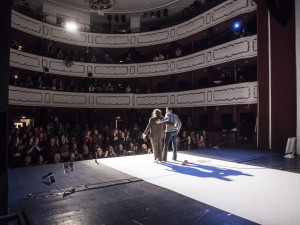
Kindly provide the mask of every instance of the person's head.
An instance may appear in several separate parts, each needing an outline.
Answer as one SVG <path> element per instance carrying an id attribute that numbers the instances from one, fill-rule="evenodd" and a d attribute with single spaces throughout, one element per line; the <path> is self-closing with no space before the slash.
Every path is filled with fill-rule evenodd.
<path id="1" fill-rule="evenodd" d="M 70 160 L 75 160 L 75 153 L 73 152 L 71 152 L 70 156 Z"/>
<path id="2" fill-rule="evenodd" d="M 122 132 L 121 134 L 121 138 L 125 138 L 125 132 Z"/>
<path id="3" fill-rule="evenodd" d="M 113 152 L 113 148 L 110 144 L 107 148 L 108 152 L 111 153 Z"/>
<path id="4" fill-rule="evenodd" d="M 119 150 L 123 150 L 123 144 L 119 144 Z"/>
<path id="5" fill-rule="evenodd" d="M 141 148 L 142 146 L 142 150 L 146 151 L 147 149 L 147 145 L 146 144 L 142 144 Z"/>
<path id="6" fill-rule="evenodd" d="M 84 154 L 88 154 L 89 153 L 89 149 L 87 145 L 83 145 L 83 150 Z"/>
<path id="7" fill-rule="evenodd" d="M 98 135 L 99 133 L 97 129 L 95 129 L 94 132 L 95 135 Z"/>
<path id="8" fill-rule="evenodd" d="M 45 161 L 44 160 L 42 155 L 39 155 L 38 159 L 38 163 L 41 164 Z"/>
<path id="9" fill-rule="evenodd" d="M 59 163 L 61 160 L 60 153 L 59 155 L 58 153 L 54 155 L 54 161 L 55 163 Z"/>
<path id="10" fill-rule="evenodd" d="M 76 141 L 74 144 L 73 142 L 73 148 L 74 150 L 78 148 Z"/>
<path id="11" fill-rule="evenodd" d="M 98 155 L 102 155 L 103 154 L 103 150 L 99 147 L 98 149 L 97 147 L 97 153 Z"/>
<path id="12" fill-rule="evenodd" d="M 26 156 L 24 160 L 25 160 L 25 164 L 28 165 L 31 163 L 31 157 L 30 156 Z"/>
<path id="13" fill-rule="evenodd" d="M 172 108 L 171 107 L 167 107 L 166 109 L 166 113 L 171 113 L 172 112 Z"/>
<path id="14" fill-rule="evenodd" d="M 65 135 L 63 135 L 62 134 L 61 139 L 62 142 L 65 141 Z"/>
<path id="15" fill-rule="evenodd" d="M 86 135 L 88 138 L 90 136 L 90 132 L 91 131 L 87 130 Z"/>
<path id="16" fill-rule="evenodd" d="M 131 149 L 132 148 L 134 147 L 134 143 L 132 142 L 131 141 L 129 145 Z"/>
<path id="17" fill-rule="evenodd" d="M 159 109 L 154 109 L 152 113 L 152 118 L 159 117 L 163 116 L 162 115 L 162 111 Z"/>
<path id="18" fill-rule="evenodd" d="M 202 134 L 200 137 L 201 142 L 202 141 L 204 140 L 204 136 Z"/>
<path id="19" fill-rule="evenodd" d="M 32 144 L 33 142 L 33 138 L 32 136 L 29 140 L 29 144 Z"/>

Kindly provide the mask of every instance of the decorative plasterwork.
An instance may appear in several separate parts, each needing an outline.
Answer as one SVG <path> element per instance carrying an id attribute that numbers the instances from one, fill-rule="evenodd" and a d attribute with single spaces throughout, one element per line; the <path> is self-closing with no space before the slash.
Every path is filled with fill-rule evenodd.
<path id="1" fill-rule="evenodd" d="M 22 88 L 13 86 L 9 86 L 9 104 L 12 105 L 35 106 L 54 107 L 88 108 L 162 108 L 168 106 L 176 107 L 180 108 L 185 107 L 193 107 L 247 104 L 257 104 L 257 82 L 249 82 L 217 87 L 180 92 L 153 94 L 104 94 L 82 93 L 63 92 L 57 91 L 45 90 Z"/>
<path id="2" fill-rule="evenodd" d="M 120 48 L 137 47 L 154 45 L 171 42 L 186 37 L 190 36 L 199 32 L 236 16 L 256 10 L 256 4 L 254 4 L 252 0 L 229 0 L 217 6 L 190 20 L 175 26 L 156 31 L 130 34 L 102 34 L 83 32 L 69 33 L 61 27 L 54 26 L 34 19 L 21 14 L 13 10 L 12 13 L 12 19 L 11 26 L 16 29 L 33 35 L 64 43 L 83 46 L 114 48 Z"/>
<path id="3" fill-rule="evenodd" d="M 42 72 L 45 66 L 49 68 L 49 73 L 61 75 L 83 77 L 87 77 L 87 73 L 92 72 L 93 74 L 93 78 L 123 78 L 146 77 L 168 75 L 186 72 L 211 66 L 244 58 L 249 58 L 257 56 L 257 50 L 256 46 L 257 40 L 257 35 L 241 38 L 206 50 L 182 57 L 174 59 L 156 62 L 133 64 L 97 64 L 91 63 L 73 62 L 71 66 L 66 65 L 65 61 L 35 55 L 13 49 L 11 49 L 10 62 L 10 66 L 35 71 Z"/>

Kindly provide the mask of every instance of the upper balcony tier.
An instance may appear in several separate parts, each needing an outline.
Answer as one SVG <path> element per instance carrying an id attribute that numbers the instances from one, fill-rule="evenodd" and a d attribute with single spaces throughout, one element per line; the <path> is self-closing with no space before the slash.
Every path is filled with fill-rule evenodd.
<path id="1" fill-rule="evenodd" d="M 76 93 L 57 91 L 25 88 L 9 86 L 9 105 L 33 106 L 54 107 L 85 108 L 135 108 L 139 109 L 146 108 L 151 108 L 171 106 L 176 108 L 191 107 L 217 106 L 224 105 L 255 104 L 257 103 L 257 82 L 248 82 L 223 86 L 180 92 L 174 92 L 154 94 L 118 94 L 84 93 Z"/>
<path id="2" fill-rule="evenodd" d="M 237 60 L 245 58 L 249 58 L 257 56 L 257 35 L 246 37 L 234 40 L 230 42 L 189 55 L 183 57 L 162 61 L 147 63 L 125 64 L 101 64 L 77 62 L 68 62 L 61 60 L 39 56 L 13 49 L 11 49 L 10 58 L 10 66 L 33 71 L 41 72 L 45 72 L 45 67 L 47 72 L 54 74 L 79 77 L 87 77 L 88 73 L 92 74 L 93 78 L 122 78 L 149 77 L 176 74 L 195 70 L 207 67 Z"/>
<path id="3" fill-rule="evenodd" d="M 114 48 L 124 48 L 148 46 L 172 42 L 195 34 L 206 29 L 236 16 L 256 10 L 256 4 L 251 0 L 229 0 L 221 4 L 190 20 L 178 25 L 156 31 L 142 33 L 124 34 L 102 34 L 82 32 L 76 32 L 72 33 L 65 30 L 64 28 L 48 24 L 23 15 L 13 10 L 12 13 L 12 19 L 11 26 L 16 29 L 39 37 L 55 41 L 74 45 L 91 47 Z"/>

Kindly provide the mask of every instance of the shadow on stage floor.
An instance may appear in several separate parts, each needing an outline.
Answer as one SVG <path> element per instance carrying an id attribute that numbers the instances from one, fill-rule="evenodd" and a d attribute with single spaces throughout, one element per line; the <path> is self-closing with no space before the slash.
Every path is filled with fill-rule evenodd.
<path id="1" fill-rule="evenodd" d="M 183 161 L 178 161 L 174 162 L 167 162 L 162 164 L 170 169 L 167 170 L 174 172 L 191 176 L 206 178 L 214 178 L 219 179 L 225 181 L 230 181 L 232 180 L 229 178 L 227 177 L 232 176 L 252 176 L 252 175 L 244 173 L 241 172 L 241 171 L 230 169 L 225 168 L 221 168 L 214 166 L 202 165 L 204 164 L 189 163 L 184 166 L 183 166 L 179 164 Z"/>
<path id="2" fill-rule="evenodd" d="M 274 156 L 281 156 L 281 154 L 280 153 L 267 150 L 259 150 L 251 148 L 250 149 L 242 148 L 219 148 L 217 149 L 211 148 L 207 149 L 195 150 L 186 150 L 180 151 L 181 153 L 212 158 L 222 160 L 234 162 L 243 162 Z"/>

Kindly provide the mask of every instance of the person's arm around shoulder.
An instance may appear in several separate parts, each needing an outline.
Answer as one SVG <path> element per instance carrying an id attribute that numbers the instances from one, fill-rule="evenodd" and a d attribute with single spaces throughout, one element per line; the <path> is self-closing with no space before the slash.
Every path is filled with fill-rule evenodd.
<path id="1" fill-rule="evenodd" d="M 170 121 L 170 115 L 168 112 L 163 119 L 160 119 L 156 121 L 157 124 L 162 123 L 166 123 L 164 122 Z"/>

